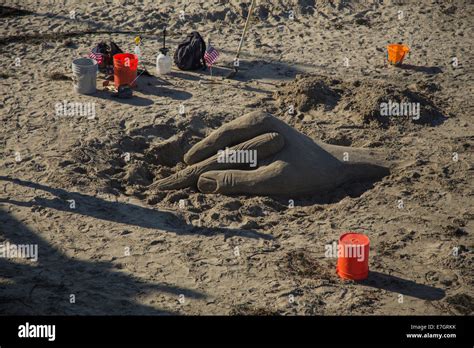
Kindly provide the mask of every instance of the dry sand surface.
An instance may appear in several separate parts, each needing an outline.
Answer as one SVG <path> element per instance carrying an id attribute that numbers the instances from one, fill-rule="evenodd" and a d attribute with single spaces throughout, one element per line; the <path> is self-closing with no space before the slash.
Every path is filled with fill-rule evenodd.
<path id="1" fill-rule="evenodd" d="M 473 189 L 472 180 L 474 8 L 471 1 L 397 1 L 287 0 L 259 1 L 241 57 L 241 70 L 234 80 L 223 80 L 237 48 L 249 1 L 98 1 L 88 4 L 82 1 L 6 1 L 6 6 L 21 8 L 23 12 L 2 11 L 0 30 L 0 114 L 2 125 L 0 136 L 0 242 L 38 244 L 38 261 L 0 258 L 0 314 L 268 314 L 298 315 L 382 314 L 473 314 Z M 334 144 L 385 150 L 397 165 L 383 180 L 348 185 L 322 195 L 303 197 L 273 197 L 205 195 L 192 188 L 164 192 L 156 189 L 156 181 L 184 168 L 183 154 L 208 133 L 227 122 L 256 109 L 268 111 L 310 137 Z M 208 71 L 179 71 L 175 66 L 169 76 L 140 77 L 133 99 L 121 100 L 102 90 L 103 74 L 98 77 L 98 92 L 91 96 L 75 94 L 71 79 L 71 61 L 85 55 L 101 40 L 114 40 L 122 49 L 133 52 L 133 38 L 140 33 L 145 66 L 154 75 L 162 27 L 169 27 L 171 53 L 190 31 L 197 30 L 212 42 L 221 55 L 211 77 Z M 336 258 L 325 258 L 325 247 L 347 231 L 357 231 L 370 236 L 370 277 L 362 282 L 344 281 L 335 274 Z M 389 100 L 421 103 L 420 119 L 380 116 L 380 104 Z M 95 102 L 96 118 L 57 115 L 55 104 L 64 102 Z M 402 68 L 386 64 L 386 44 L 402 41 L 412 49 Z"/>

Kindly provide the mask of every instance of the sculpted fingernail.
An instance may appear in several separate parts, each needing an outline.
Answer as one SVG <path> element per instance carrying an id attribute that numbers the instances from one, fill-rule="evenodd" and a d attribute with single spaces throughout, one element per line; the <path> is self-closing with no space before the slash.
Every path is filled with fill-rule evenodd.
<path id="1" fill-rule="evenodd" d="M 217 181 L 214 179 L 206 177 L 203 175 L 199 177 L 198 184 L 198 188 L 201 192 L 206 193 L 211 193 L 217 190 Z"/>

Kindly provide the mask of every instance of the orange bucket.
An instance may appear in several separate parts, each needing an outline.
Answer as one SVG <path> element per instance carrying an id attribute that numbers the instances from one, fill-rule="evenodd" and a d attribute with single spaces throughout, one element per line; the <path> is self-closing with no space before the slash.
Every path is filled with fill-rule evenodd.
<path id="1" fill-rule="evenodd" d="M 125 53 L 120 53 L 113 56 L 114 68 L 114 84 L 116 88 L 123 85 L 129 85 L 135 80 L 137 76 L 138 58 L 135 54 Z"/>
<path id="2" fill-rule="evenodd" d="M 345 234 L 344 234 L 339 238 L 338 253 L 338 258 L 336 271 L 339 276 L 344 279 L 359 280 L 367 279 L 369 270 L 368 264 L 370 243 L 369 239 L 366 235 L 350 232 Z"/>
<path id="3" fill-rule="evenodd" d="M 388 56 L 388 60 L 391 64 L 398 65 L 402 63 L 405 57 L 405 56 L 410 50 L 408 46 L 401 44 L 390 44 L 387 46 Z"/>

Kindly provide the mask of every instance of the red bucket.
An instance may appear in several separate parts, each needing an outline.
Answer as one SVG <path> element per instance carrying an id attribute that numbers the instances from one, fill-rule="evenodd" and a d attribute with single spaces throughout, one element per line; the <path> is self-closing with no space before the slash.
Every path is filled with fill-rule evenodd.
<path id="1" fill-rule="evenodd" d="M 341 278 L 355 280 L 362 280 L 367 278 L 369 270 L 368 264 L 370 243 L 369 239 L 366 235 L 350 232 L 341 236 L 339 240 L 338 250 L 337 273 Z"/>
<path id="2" fill-rule="evenodd" d="M 114 68 L 114 83 L 116 88 L 122 85 L 129 85 L 135 80 L 137 76 L 138 58 L 136 55 L 128 53 L 120 53 L 113 56 Z"/>

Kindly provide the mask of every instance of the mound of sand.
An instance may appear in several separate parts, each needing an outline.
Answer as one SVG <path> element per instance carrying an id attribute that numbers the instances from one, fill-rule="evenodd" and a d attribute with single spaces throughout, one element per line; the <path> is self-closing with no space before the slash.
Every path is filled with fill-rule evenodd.
<path id="1" fill-rule="evenodd" d="M 354 89 L 348 89 L 342 98 L 339 106 L 345 111 L 349 110 L 354 118 L 364 123 L 370 123 L 374 122 L 378 125 L 385 126 L 393 125 L 397 124 L 402 125 L 408 125 L 412 123 L 434 126 L 440 124 L 445 118 L 443 114 L 432 101 L 430 96 L 403 86 L 398 86 L 390 83 L 369 81 L 354 82 Z M 418 106 L 418 113 L 416 106 Z"/>
<path id="2" fill-rule="evenodd" d="M 400 86 L 393 83 L 370 80 L 348 80 L 342 81 L 321 75 L 307 74 L 297 76 L 293 81 L 285 83 L 274 94 L 274 98 L 279 107 L 286 110 L 292 106 L 300 112 L 319 111 L 333 111 L 351 119 L 359 124 L 365 124 L 372 123 L 378 126 L 386 127 L 392 125 L 400 125 L 407 126 L 414 123 L 433 126 L 442 123 L 445 118 L 444 114 L 433 102 L 433 92 L 438 91 L 438 85 L 424 82 L 417 85 L 405 86 Z"/>
<path id="3" fill-rule="evenodd" d="M 274 96 L 280 107 L 287 108 L 292 106 L 297 110 L 301 112 L 306 112 L 310 110 L 322 107 L 325 109 L 331 109 L 336 105 L 340 97 L 339 93 L 336 87 L 340 82 L 321 75 L 297 75 L 294 81 L 289 82 L 283 85 L 280 89 L 275 92 Z"/>

